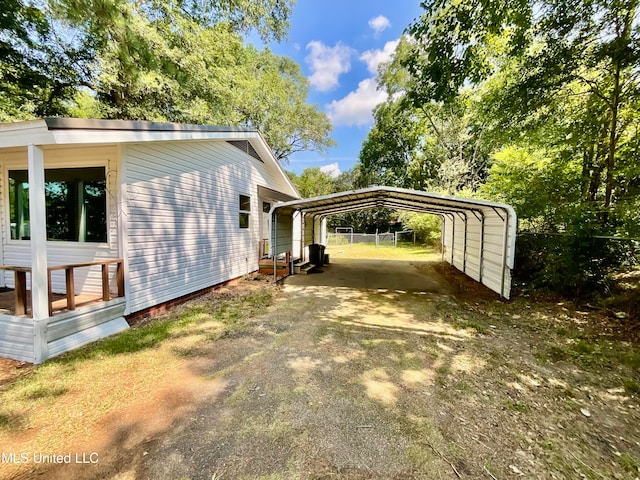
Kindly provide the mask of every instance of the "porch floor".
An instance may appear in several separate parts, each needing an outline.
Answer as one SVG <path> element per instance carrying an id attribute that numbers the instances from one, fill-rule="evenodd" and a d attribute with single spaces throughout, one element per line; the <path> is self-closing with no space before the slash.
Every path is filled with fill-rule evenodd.
<path id="1" fill-rule="evenodd" d="M 3 288 L 0 291 L 0 314 L 10 315 L 15 316 L 15 293 L 13 289 Z M 79 308 L 100 303 L 103 301 L 101 295 L 75 295 L 76 310 Z M 67 306 L 66 294 L 57 294 L 53 293 L 53 315 L 68 311 Z M 31 317 L 31 291 L 27 290 L 27 317 Z"/>

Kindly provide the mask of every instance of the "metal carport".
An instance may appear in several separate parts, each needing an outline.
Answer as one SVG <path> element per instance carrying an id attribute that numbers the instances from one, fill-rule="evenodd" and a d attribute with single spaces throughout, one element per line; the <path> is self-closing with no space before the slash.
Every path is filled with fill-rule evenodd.
<path id="1" fill-rule="evenodd" d="M 271 210 L 271 235 L 270 252 L 274 259 L 280 254 L 292 250 L 294 239 L 294 229 L 300 229 L 301 252 L 309 244 L 322 242 L 324 233 L 324 219 L 330 215 L 371 208 L 386 208 L 434 214 L 442 217 L 442 258 L 467 275 L 508 299 L 511 288 L 511 277 L 514 261 L 517 221 L 516 213 L 511 206 L 493 202 L 449 196 L 413 190 L 389 187 L 371 187 L 357 190 L 275 204 Z"/>

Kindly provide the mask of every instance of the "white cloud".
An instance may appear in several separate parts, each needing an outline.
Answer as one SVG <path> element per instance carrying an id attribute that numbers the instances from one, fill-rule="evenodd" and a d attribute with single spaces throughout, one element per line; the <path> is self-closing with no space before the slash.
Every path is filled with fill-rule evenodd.
<path id="1" fill-rule="evenodd" d="M 340 174 L 341 172 L 339 166 L 340 165 L 336 162 L 320 167 L 320 171 L 327 174 L 333 178 L 337 178 Z"/>
<path id="2" fill-rule="evenodd" d="M 377 83 L 375 78 L 367 78 L 359 83 L 358 88 L 350 93 L 342 99 L 333 101 L 327 105 L 327 113 L 335 126 L 359 126 L 371 124 L 373 121 L 372 110 L 378 104 L 386 101 L 386 92 L 377 89 Z"/>
<path id="3" fill-rule="evenodd" d="M 348 72 L 351 68 L 350 60 L 355 50 L 339 42 L 333 47 L 328 46 L 319 41 L 311 41 L 305 48 L 311 52 L 305 59 L 310 66 L 312 73 L 309 79 L 312 86 L 321 91 L 328 91 L 339 85 L 339 76 L 344 73 Z"/>
<path id="4" fill-rule="evenodd" d="M 368 70 L 373 74 L 377 74 L 379 64 L 385 62 L 389 62 L 392 58 L 399 43 L 399 40 L 396 40 L 387 42 L 382 50 L 378 49 L 368 50 L 362 53 L 359 59 L 367 64 Z"/>
<path id="5" fill-rule="evenodd" d="M 389 19 L 382 15 L 377 16 L 377 17 L 370 19 L 368 23 L 369 27 L 373 29 L 376 35 L 378 35 L 383 31 L 391 26 Z"/>

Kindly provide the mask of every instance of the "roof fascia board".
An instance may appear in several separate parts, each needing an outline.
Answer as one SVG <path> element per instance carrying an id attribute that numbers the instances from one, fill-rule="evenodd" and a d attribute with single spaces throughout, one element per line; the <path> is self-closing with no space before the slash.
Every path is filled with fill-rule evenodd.
<path id="1" fill-rule="evenodd" d="M 91 119 L 55 117 L 42 118 L 49 130 L 81 130 L 136 131 L 175 132 L 221 132 L 225 133 L 236 132 L 257 132 L 257 129 L 249 127 L 204 125 L 162 122 L 157 122 L 137 120 Z"/>
<path id="2" fill-rule="evenodd" d="M 24 147 L 28 145 L 46 145 L 54 142 L 53 136 L 48 129 L 44 120 L 40 119 L 31 121 L 4 123 L 0 124 L 0 148 L 20 147 Z"/>
<path id="3" fill-rule="evenodd" d="M 163 141 L 206 140 L 249 140 L 257 137 L 255 132 L 207 132 L 185 131 L 154 131 L 100 130 L 53 130 L 51 132 L 53 139 L 53 144 L 93 144 L 116 143 L 129 143 Z"/>

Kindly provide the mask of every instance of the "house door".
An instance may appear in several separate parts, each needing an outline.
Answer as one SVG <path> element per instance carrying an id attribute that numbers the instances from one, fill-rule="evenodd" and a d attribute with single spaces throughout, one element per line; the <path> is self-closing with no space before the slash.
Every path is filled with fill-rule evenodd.
<path id="1" fill-rule="evenodd" d="M 270 217 L 269 213 L 271 208 L 271 203 L 263 200 L 262 203 L 262 211 L 260 219 L 261 251 L 261 256 L 268 256 L 270 233 Z"/>

